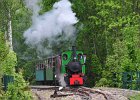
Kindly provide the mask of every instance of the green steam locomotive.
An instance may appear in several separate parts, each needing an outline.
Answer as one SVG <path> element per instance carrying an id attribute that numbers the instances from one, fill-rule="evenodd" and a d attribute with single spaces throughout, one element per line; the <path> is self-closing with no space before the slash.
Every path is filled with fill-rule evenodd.
<path id="1" fill-rule="evenodd" d="M 45 85 L 49 84 L 59 83 L 60 85 L 67 86 L 83 85 L 85 82 L 85 69 L 86 55 L 84 55 L 82 51 L 76 50 L 76 47 L 74 46 L 73 45 L 72 50 L 70 50 L 63 52 L 59 55 L 53 56 L 46 59 L 40 60 L 37 61 L 36 66 L 35 77 L 36 75 L 36 81 L 40 84 L 45 84 Z M 64 82 L 65 84 L 65 85 L 63 84 Z"/>

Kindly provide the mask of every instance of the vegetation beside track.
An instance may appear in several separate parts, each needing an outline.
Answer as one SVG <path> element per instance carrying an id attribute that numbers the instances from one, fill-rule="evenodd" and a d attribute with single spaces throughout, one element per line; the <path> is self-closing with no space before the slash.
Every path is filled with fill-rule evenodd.
<path id="1" fill-rule="evenodd" d="M 138 95 L 136 95 L 129 97 L 129 100 L 140 100 L 140 94 Z"/>

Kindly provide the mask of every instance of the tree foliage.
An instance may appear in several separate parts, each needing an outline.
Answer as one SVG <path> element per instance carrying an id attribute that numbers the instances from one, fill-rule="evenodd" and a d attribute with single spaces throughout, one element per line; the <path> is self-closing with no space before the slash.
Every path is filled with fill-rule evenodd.
<path id="1" fill-rule="evenodd" d="M 3 75 L 9 75 L 14 77 L 14 82 L 9 84 L 8 86 L 8 90 L 5 92 L 7 93 L 1 92 L 1 88 L 0 91 L 0 99 L 5 100 L 16 100 L 23 99 L 21 100 L 27 99 L 29 100 L 31 98 L 29 90 L 25 90 L 26 86 L 28 85 L 23 78 L 23 75 L 20 73 L 16 73 L 15 70 L 15 66 L 19 66 L 17 64 L 17 55 L 14 51 L 9 48 L 8 43 L 9 35 L 7 35 L 8 29 L 8 24 L 10 20 L 12 22 L 11 27 L 13 28 L 11 36 L 15 36 L 14 37 L 14 38 L 15 39 L 21 35 L 17 36 L 16 33 L 18 30 L 16 28 L 20 29 L 19 28 L 23 29 L 20 27 L 26 26 L 24 23 L 24 26 L 21 21 L 17 26 L 15 23 L 16 21 L 17 23 L 17 18 L 20 18 L 23 13 L 21 11 L 25 8 L 21 6 L 24 4 L 19 0 L 1 0 L 0 3 L 0 13 L 1 11 L 0 20 L 0 89 L 2 85 L 1 83 L 1 79 Z M 16 51 L 15 46 L 16 43 L 15 40 L 14 40 L 12 41 L 14 45 L 13 46 L 15 51 Z M 10 13 L 11 16 L 10 19 L 7 17 Z M 19 38 L 21 39 L 19 40 L 25 42 L 22 40 L 24 39 Z M 19 32 L 21 33 L 21 29 Z M 22 23 L 22 26 L 19 25 L 21 25 Z"/>
<path id="2" fill-rule="evenodd" d="M 4 38 L 4 35 L 1 31 L 0 34 L 0 98 L 2 95 L 2 84 L 1 80 L 3 73 L 2 69 L 3 67 L 2 68 L 1 64 L 4 60 L 8 52 Z"/>
<path id="3" fill-rule="evenodd" d="M 79 30 L 77 41 L 78 48 L 79 48 L 85 51 L 89 57 L 87 59 L 87 74 L 90 79 L 91 74 L 88 73 L 94 72 L 93 73 L 101 76 L 95 80 L 97 85 L 104 83 L 108 86 L 112 86 L 113 73 L 120 73 L 124 71 L 135 71 L 139 70 L 139 50 L 140 50 L 139 46 L 140 40 L 139 41 L 140 32 L 139 30 L 140 26 L 139 22 L 140 18 L 140 11 L 139 13 L 140 5 L 139 7 L 140 2 L 137 0 L 128 1 L 124 0 L 125 1 L 113 0 L 106 1 L 104 0 L 92 0 L 84 1 L 80 0 L 71 1 L 73 2 L 73 8 L 77 15 L 80 21 L 78 25 L 77 26 Z M 97 66 L 92 63 L 95 59 L 99 60 L 98 66 Z M 96 55 L 93 59 L 91 55 L 91 54 Z M 117 77 L 119 81 L 121 76 L 117 76 Z M 100 65 L 102 66 L 100 68 L 99 65 Z M 101 81 L 98 80 L 101 78 Z M 94 66 L 92 69 L 93 64 Z M 89 83 L 92 84 L 94 83 Z"/>
<path id="4" fill-rule="evenodd" d="M 5 58 L 8 53 L 8 49 L 5 42 L 4 34 L 0 31 L 0 63 L 2 63 L 2 62 Z"/>
<path id="5" fill-rule="evenodd" d="M 6 74 L 10 75 L 14 74 L 15 70 L 14 71 L 15 68 L 14 67 L 16 66 L 17 62 L 16 54 L 12 51 L 9 51 L 9 52 L 6 57 L 4 61 L 0 64 L 2 67 L 3 73 Z"/>

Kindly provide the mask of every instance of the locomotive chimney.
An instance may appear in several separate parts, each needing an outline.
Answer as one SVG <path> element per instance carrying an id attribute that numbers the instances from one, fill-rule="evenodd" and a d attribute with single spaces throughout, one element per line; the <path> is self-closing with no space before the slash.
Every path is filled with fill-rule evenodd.
<path id="1" fill-rule="evenodd" d="M 72 51 L 73 57 L 73 61 L 76 61 L 76 46 L 72 46 Z"/>

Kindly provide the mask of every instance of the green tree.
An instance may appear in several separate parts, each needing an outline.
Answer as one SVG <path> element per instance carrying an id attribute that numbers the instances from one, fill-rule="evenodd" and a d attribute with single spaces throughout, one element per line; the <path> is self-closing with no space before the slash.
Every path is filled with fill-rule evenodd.
<path id="1" fill-rule="evenodd" d="M 2 68 L 1 64 L 5 59 L 6 56 L 8 52 L 8 50 L 5 42 L 4 35 L 1 31 L 0 33 L 0 97 L 1 97 L 3 93 L 2 90 L 2 82 L 1 82 L 3 74 L 3 70 L 2 72 L 3 66 Z"/>
<path id="2" fill-rule="evenodd" d="M 0 20 L 0 28 L 3 33 L 6 33 L 4 34 L 0 33 L 0 43 L 1 41 L 0 47 L 0 51 L 2 51 L 0 57 L 0 68 L 2 72 L 2 74 L 9 75 L 14 77 L 14 83 L 10 83 L 8 86 L 8 91 L 2 97 L 2 99 L 5 99 L 18 100 L 20 95 L 20 98 L 28 99 L 29 100 L 30 96 L 30 94 L 29 90 L 23 89 L 26 88 L 28 86 L 27 82 L 25 82 L 21 73 L 16 73 L 15 70 L 15 66 L 19 66 L 17 64 L 17 57 L 19 57 L 19 55 L 17 56 L 18 53 L 20 52 L 20 53 L 25 50 L 25 48 L 28 46 L 24 45 L 24 41 L 23 37 L 21 33 L 23 33 L 24 29 L 25 28 L 31 23 L 27 24 L 27 19 L 29 20 L 28 16 L 27 15 L 31 13 L 27 13 L 26 15 L 26 11 L 28 12 L 24 5 L 23 1 L 19 0 L 1 0 L 0 3 L 0 13 L 1 11 Z M 18 44 L 19 45 L 21 49 L 20 49 L 17 49 Z M 15 95 L 19 94 L 17 98 L 16 99 Z M 12 91 L 16 91 L 14 95 Z M 15 51 L 17 52 L 17 54 L 14 52 Z M 23 51 L 22 49 L 24 48 L 24 50 Z M 22 17 L 22 21 L 21 19 Z M 21 34 L 18 34 L 19 33 Z M 19 86 L 21 87 L 18 87 Z"/>
<path id="3" fill-rule="evenodd" d="M 94 70 L 95 66 L 93 69 L 90 68 L 93 64 L 91 60 L 92 58 L 90 55 L 93 53 L 98 57 L 94 58 L 99 60 L 99 65 L 101 64 L 102 70 L 101 68 L 99 72 L 96 73 L 100 74 L 103 79 L 102 82 L 104 81 L 107 85 L 112 82 L 107 83 L 107 81 L 105 81 L 109 79 L 111 80 L 114 74 L 110 72 L 111 69 L 115 69 L 117 70 L 111 72 L 133 71 L 134 71 L 138 70 L 139 66 L 138 59 L 140 55 L 139 56 L 139 51 L 140 49 L 138 45 L 139 45 L 139 34 L 140 36 L 139 29 L 140 26 L 139 21 L 139 11 L 138 13 L 139 6 L 139 2 L 138 0 L 134 1 L 134 0 L 127 1 L 111 0 L 107 1 L 103 0 L 90 0 L 86 1 L 78 0 L 75 1 L 71 1 L 74 3 L 73 7 L 80 21 L 78 25 L 77 26 L 79 30 L 78 31 L 77 43 L 78 47 L 86 52 L 89 57 L 87 62 L 88 64 L 87 69 L 89 73 L 92 70 Z M 121 48 L 120 50 L 116 48 Z M 118 56 L 117 58 L 115 57 Z M 120 75 L 119 78 L 120 80 Z"/>

